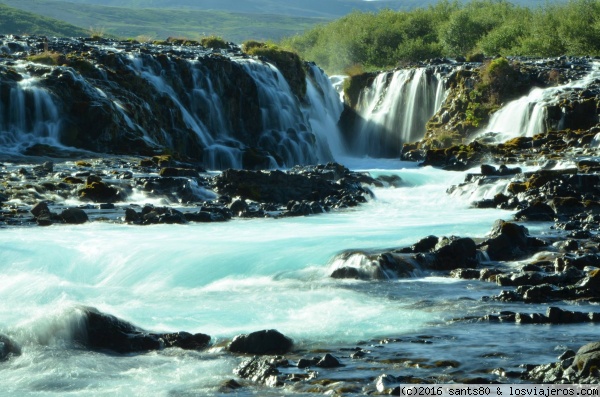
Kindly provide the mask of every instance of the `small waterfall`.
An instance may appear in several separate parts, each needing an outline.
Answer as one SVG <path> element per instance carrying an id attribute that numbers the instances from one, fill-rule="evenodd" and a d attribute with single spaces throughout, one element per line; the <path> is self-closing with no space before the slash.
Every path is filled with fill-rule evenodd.
<path id="1" fill-rule="evenodd" d="M 0 146 L 4 152 L 17 153 L 35 143 L 41 143 L 60 146 L 59 142 L 61 123 L 60 111 L 52 95 L 42 87 L 38 86 L 38 79 L 29 75 L 22 71 L 22 80 L 13 84 L 0 87 L 0 98 L 7 98 L 0 101 Z"/>
<path id="2" fill-rule="evenodd" d="M 557 106 L 562 100 L 575 91 L 583 89 L 600 78 L 600 65 L 594 64 L 591 72 L 583 78 L 560 86 L 543 89 L 535 88 L 527 95 L 510 102 L 493 114 L 487 127 L 476 135 L 476 139 L 484 137 L 492 137 L 495 142 L 502 142 L 516 137 L 525 136 L 529 137 L 545 132 L 550 128 L 559 130 L 564 128 L 565 116 L 563 111 L 558 121 L 553 124 L 549 119 L 548 108 Z"/>
<path id="3" fill-rule="evenodd" d="M 276 153 L 283 157 L 284 165 L 288 167 L 295 164 L 310 164 L 332 160 L 326 140 L 321 138 L 325 136 L 324 124 L 330 117 L 326 116 L 328 109 L 311 109 L 316 106 L 329 106 L 326 95 L 330 92 L 319 95 L 313 82 L 307 78 L 307 102 L 314 102 L 310 110 L 303 106 L 292 92 L 286 80 L 277 68 L 271 64 L 248 59 L 240 61 L 247 71 L 254 79 L 257 85 L 259 102 L 263 125 L 263 131 L 259 140 L 260 147 Z M 334 108 L 334 114 L 338 111 Z"/>
<path id="4" fill-rule="evenodd" d="M 303 108 L 306 117 L 309 121 L 312 130 L 318 140 L 319 158 L 322 162 L 328 160 L 332 157 L 337 158 L 341 155 L 345 154 L 347 150 L 342 140 L 338 125 L 339 120 L 344 108 L 342 100 L 339 94 L 332 83 L 321 69 L 312 63 L 309 68 L 309 76 L 307 79 L 307 90 L 306 99 L 307 103 Z"/>
<path id="5" fill-rule="evenodd" d="M 380 73 L 375 79 L 371 86 L 363 90 L 358 101 L 357 110 L 360 118 L 352 148 L 356 154 L 365 154 L 376 157 L 398 157 L 404 143 L 413 142 L 422 138 L 425 132 L 425 125 L 441 106 L 446 96 L 445 81 L 441 73 L 435 73 L 432 69 L 424 68 L 417 68 Z"/>

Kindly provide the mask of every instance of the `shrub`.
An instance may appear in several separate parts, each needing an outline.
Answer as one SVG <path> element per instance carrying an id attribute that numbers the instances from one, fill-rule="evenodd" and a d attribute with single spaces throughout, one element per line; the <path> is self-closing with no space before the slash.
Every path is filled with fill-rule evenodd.
<path id="1" fill-rule="evenodd" d="M 38 63 L 53 66 L 61 65 L 65 63 L 66 59 L 64 55 L 60 53 L 56 52 L 48 51 L 43 52 L 30 56 L 26 59 L 31 62 Z"/>
<path id="2" fill-rule="evenodd" d="M 203 47 L 207 48 L 220 49 L 226 49 L 228 48 L 228 44 L 222 37 L 213 35 L 209 35 L 211 36 L 205 36 L 200 39 L 200 43 Z"/>

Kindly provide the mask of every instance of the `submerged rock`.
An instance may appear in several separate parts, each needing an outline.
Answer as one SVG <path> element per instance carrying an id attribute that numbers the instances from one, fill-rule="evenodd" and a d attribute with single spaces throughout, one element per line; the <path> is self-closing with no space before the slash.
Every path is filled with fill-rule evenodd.
<path id="1" fill-rule="evenodd" d="M 12 356 L 17 356 L 21 355 L 21 349 L 19 345 L 7 336 L 0 334 L 0 362 L 7 360 Z"/>

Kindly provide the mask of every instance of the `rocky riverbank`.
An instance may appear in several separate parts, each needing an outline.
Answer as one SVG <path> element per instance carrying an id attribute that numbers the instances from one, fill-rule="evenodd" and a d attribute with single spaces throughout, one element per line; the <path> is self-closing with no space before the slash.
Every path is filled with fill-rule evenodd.
<path id="1" fill-rule="evenodd" d="M 0 174 L 2 185 L 0 189 L 1 226 L 48 226 L 54 224 L 79 224 L 89 222 L 107 222 L 143 225 L 166 223 L 211 222 L 227 221 L 234 218 L 303 216 L 356 206 L 372 198 L 368 185 L 382 186 L 390 181 L 372 178 L 368 174 L 352 172 L 336 162 L 317 166 L 295 167 L 285 172 L 276 170 L 268 171 L 228 170 L 222 173 L 208 173 L 196 164 L 175 162 L 170 156 L 158 156 L 153 158 L 133 159 L 108 158 L 71 161 L 47 161 L 40 164 L 2 163 Z"/>

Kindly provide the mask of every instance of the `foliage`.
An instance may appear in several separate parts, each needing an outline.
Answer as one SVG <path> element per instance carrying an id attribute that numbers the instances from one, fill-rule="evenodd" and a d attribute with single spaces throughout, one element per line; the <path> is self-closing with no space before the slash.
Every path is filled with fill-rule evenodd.
<path id="1" fill-rule="evenodd" d="M 600 55 L 600 0 L 572 0 L 528 8 L 505 0 L 470 0 L 466 2 L 455 0 L 441 0 L 436 4 L 408 11 L 393 11 L 388 9 L 377 12 L 354 12 L 335 21 L 317 26 L 300 35 L 291 36 L 283 40 L 279 45 L 297 51 L 303 58 L 316 62 L 330 74 L 339 73 L 353 65 L 361 65 L 364 70 L 371 71 L 394 67 L 407 62 L 415 62 L 443 56 L 454 57 L 472 54 L 483 54 L 487 57 L 528 55 L 535 56 L 579 55 Z"/>
<path id="2" fill-rule="evenodd" d="M 32 62 L 51 66 L 55 66 L 60 65 L 64 63 L 65 59 L 64 55 L 57 52 L 45 51 L 28 57 L 27 59 Z"/>
<path id="3" fill-rule="evenodd" d="M 207 48 L 220 49 L 224 49 L 228 48 L 228 44 L 227 43 L 222 37 L 214 35 L 209 35 L 211 36 L 205 36 L 200 39 L 200 43 L 203 47 Z"/>

